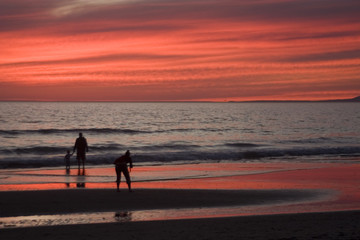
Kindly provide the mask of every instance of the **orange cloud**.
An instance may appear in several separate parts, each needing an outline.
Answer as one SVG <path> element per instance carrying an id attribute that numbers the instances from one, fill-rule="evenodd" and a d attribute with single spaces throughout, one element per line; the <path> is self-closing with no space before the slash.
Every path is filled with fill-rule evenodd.
<path id="1" fill-rule="evenodd" d="M 6 0 L 0 3 L 0 52 L 0 100 L 123 101 L 210 100 L 291 99 L 320 99 L 350 97 L 358 95 L 360 88 L 358 77 L 360 73 L 360 19 L 358 15 L 360 3 L 349 0 L 341 1 L 329 0 L 325 6 L 322 1 L 282 1 L 278 0 L 262 1 L 237 1 L 233 0 L 215 1 L 202 0 L 179 2 L 167 0 L 155 1 L 81 1 L 75 0 L 55 3 L 43 0 L 36 0 L 31 4 L 18 0 Z"/>

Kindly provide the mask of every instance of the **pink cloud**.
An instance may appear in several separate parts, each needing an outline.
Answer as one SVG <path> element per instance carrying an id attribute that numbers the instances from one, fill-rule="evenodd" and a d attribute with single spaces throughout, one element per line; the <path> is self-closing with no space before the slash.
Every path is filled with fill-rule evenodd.
<path id="1" fill-rule="evenodd" d="M 360 90 L 359 77 L 360 27 L 360 2 L 349 0 L 341 1 L 329 0 L 324 6 L 323 1 L 287 1 L 281 0 L 237 1 L 233 0 L 215 1 L 198 0 L 194 1 L 108 1 L 104 4 L 97 5 L 95 0 L 86 4 L 76 1 L 51 2 L 43 0 L 34 1 L 30 4 L 19 0 L 5 0 L 0 3 L 0 49 L 1 53 L 0 62 L 0 100 L 12 99 L 75 100 L 154 100 L 239 99 L 295 97 L 314 98 L 321 92 L 323 97 L 351 95 Z"/>

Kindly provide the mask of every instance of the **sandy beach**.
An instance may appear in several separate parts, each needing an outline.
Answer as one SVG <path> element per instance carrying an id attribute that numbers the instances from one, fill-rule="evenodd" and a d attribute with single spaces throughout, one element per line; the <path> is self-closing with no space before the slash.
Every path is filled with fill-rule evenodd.
<path id="1" fill-rule="evenodd" d="M 59 183 L 29 184 L 4 184 L 0 193 L 1 219 L 19 217 L 18 223 L 25 222 L 26 217 L 41 218 L 45 216 L 67 216 L 69 223 L 52 226 L 46 223 L 40 227 L 21 227 L 3 224 L 0 233 L 1 239 L 37 239 L 195 239 L 360 239 L 359 168 L 359 164 L 300 164 L 296 166 L 277 163 L 269 164 L 220 164 L 213 169 L 222 169 L 222 175 L 228 171 L 229 176 L 156 181 L 154 182 L 134 181 L 134 193 L 128 193 L 124 184 L 120 193 L 116 192 L 114 183 L 86 183 L 86 188 L 78 188 Z M 150 167 L 139 167 L 134 175 L 162 173 L 170 172 L 176 175 L 177 168 L 185 170 L 189 175 L 191 171 L 212 172 L 213 166 L 206 164 L 193 165 Z M 58 177 L 63 172 L 58 170 L 36 171 L 22 170 L 19 172 L 1 173 L 16 182 L 16 178 L 28 176 L 37 177 L 35 173 Z M 97 213 L 101 217 L 105 212 L 104 218 L 113 218 L 108 222 L 96 221 L 85 224 L 79 223 L 71 224 L 73 215 L 78 213 L 87 214 Z M 95 168 L 88 170 L 85 180 L 91 181 L 93 176 L 100 176 L 113 170 Z M 235 177 L 230 170 L 240 172 Z"/>
<path id="2" fill-rule="evenodd" d="M 337 212 L 306 213 L 229 217 L 218 217 L 214 218 L 203 216 L 193 219 L 164 220 L 150 221 L 121 221 L 113 223 L 99 224 L 87 224 L 1 229 L 0 234 L 1 239 L 30 239 L 58 239 L 194 239 L 360 239 L 360 211 L 339 211 Z M 145 209 L 178 209 L 230 206 L 267 205 L 314 199 L 322 194 L 317 191 L 295 190 L 199 190 L 139 189 L 133 193 L 122 192 L 118 193 L 109 189 L 105 190 L 87 189 L 79 190 L 72 189 L 68 190 L 24 191 L 0 192 L 1 217 L 7 216 L 55 214 L 78 212 L 107 211 L 120 212 Z"/>

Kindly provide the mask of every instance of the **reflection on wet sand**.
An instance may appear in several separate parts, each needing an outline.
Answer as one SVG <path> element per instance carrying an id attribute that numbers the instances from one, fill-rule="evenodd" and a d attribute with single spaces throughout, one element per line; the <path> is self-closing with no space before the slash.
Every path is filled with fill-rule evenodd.
<path id="1" fill-rule="evenodd" d="M 132 212 L 128 211 L 123 211 L 121 212 L 116 212 L 115 215 L 115 220 L 118 222 L 131 222 L 132 220 Z"/>
<path id="2" fill-rule="evenodd" d="M 77 172 L 76 178 L 73 182 L 71 179 L 71 173 L 70 169 L 66 169 L 65 172 L 65 184 L 66 188 L 70 188 L 72 183 L 76 184 L 76 187 L 79 188 L 85 188 L 86 186 L 86 177 L 85 179 L 86 174 L 86 170 L 84 169 L 79 168 Z"/>
<path id="3" fill-rule="evenodd" d="M 6 217 L 0 218 L 0 229 L 9 228 L 17 228 L 41 226 L 71 225 L 78 224 L 112 223 L 117 222 L 133 222 L 148 221 L 169 220 L 209 218 L 220 217 L 243 216 L 253 215 L 274 214 L 282 213 L 273 210 L 274 207 L 283 207 L 289 213 L 298 211 L 292 207 L 300 202 L 291 202 L 283 201 L 282 203 L 264 204 L 253 204 L 240 206 L 218 207 L 186 208 L 162 209 L 135 210 L 129 211 L 105 212 L 74 213 L 70 214 L 46 215 L 21 216 L 13 217 Z M 328 197 L 330 193 L 315 193 L 314 197 L 307 200 L 305 199 L 302 201 L 321 202 Z"/>
<path id="4" fill-rule="evenodd" d="M 78 171 L 77 177 L 78 175 L 77 182 L 77 187 L 80 188 L 85 188 L 85 179 L 86 173 L 84 168 L 82 169 L 79 168 Z"/>

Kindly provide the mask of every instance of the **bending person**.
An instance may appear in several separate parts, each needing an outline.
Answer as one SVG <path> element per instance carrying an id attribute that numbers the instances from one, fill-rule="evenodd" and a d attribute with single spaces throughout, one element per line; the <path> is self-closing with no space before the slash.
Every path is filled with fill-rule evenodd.
<path id="1" fill-rule="evenodd" d="M 118 193 L 120 191 L 121 173 L 122 172 L 126 179 L 126 180 L 128 187 L 129 192 L 132 192 L 131 186 L 131 182 L 130 175 L 129 173 L 127 164 L 129 163 L 130 165 L 130 169 L 133 168 L 132 160 L 130 156 L 130 152 L 128 149 L 125 154 L 118 158 L 114 161 L 117 178 L 116 181 L 117 185 L 117 189 Z"/>

